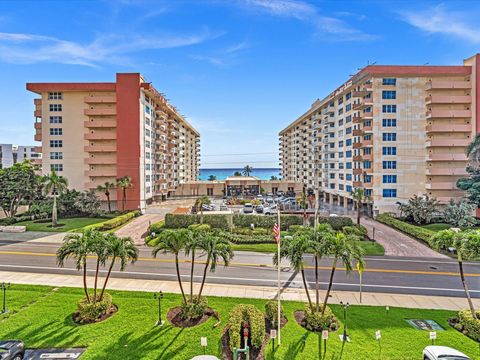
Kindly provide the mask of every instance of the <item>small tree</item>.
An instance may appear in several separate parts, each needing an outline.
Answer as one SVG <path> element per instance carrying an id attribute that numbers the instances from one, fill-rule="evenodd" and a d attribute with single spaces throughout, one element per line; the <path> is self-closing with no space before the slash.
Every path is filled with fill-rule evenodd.
<path id="1" fill-rule="evenodd" d="M 57 199 L 58 195 L 67 189 L 68 183 L 67 179 L 62 176 L 57 175 L 56 171 L 52 171 L 49 175 L 44 175 L 44 180 L 45 192 L 52 195 L 53 199 L 52 216 L 52 227 L 56 227 L 58 219 L 57 218 Z"/>
<path id="2" fill-rule="evenodd" d="M 87 190 L 79 194 L 78 198 L 75 203 L 75 206 L 81 214 L 94 215 L 99 213 L 100 202 L 94 190 Z"/>
<path id="3" fill-rule="evenodd" d="M 235 171 L 234 174 L 234 176 L 241 176 L 242 175 L 239 171 Z"/>
<path id="4" fill-rule="evenodd" d="M 457 202 L 452 198 L 449 203 L 445 209 L 443 215 L 445 222 L 453 226 L 462 228 L 471 227 L 477 224 L 477 222 L 473 214 L 477 206 L 464 199 L 459 199 Z"/>
<path id="5" fill-rule="evenodd" d="M 276 181 L 279 179 L 277 178 L 279 177 L 272 175 L 270 179 L 272 181 Z"/>
<path id="6" fill-rule="evenodd" d="M 122 210 L 124 211 L 126 207 L 127 197 L 126 191 L 127 189 L 132 187 L 134 185 L 130 176 L 124 176 L 124 177 L 117 179 L 117 186 L 121 188 L 122 188 Z"/>
<path id="7" fill-rule="evenodd" d="M 398 207 L 402 215 L 409 221 L 413 222 L 417 224 L 425 224 L 430 223 L 432 219 L 435 212 L 437 212 L 438 206 L 438 202 L 436 198 L 430 197 L 426 194 L 422 196 L 415 195 L 411 198 L 410 198 L 406 204 L 400 204 Z"/>
<path id="8" fill-rule="evenodd" d="M 253 168 L 250 165 L 246 165 L 243 169 L 243 175 L 246 176 L 251 176 L 249 175 L 253 172 Z"/>
<path id="9" fill-rule="evenodd" d="M 214 175 L 209 175 L 208 180 L 209 181 L 213 181 L 217 180 L 217 177 Z"/>
<path id="10" fill-rule="evenodd" d="M 355 188 L 351 193 L 353 199 L 356 205 L 357 215 L 357 224 L 360 225 L 361 213 L 362 207 L 365 200 L 365 193 L 363 188 Z"/>
<path id="11" fill-rule="evenodd" d="M 107 201 L 108 211 L 111 212 L 111 209 L 110 190 L 114 189 L 116 187 L 116 183 L 106 182 L 102 185 L 98 185 L 97 188 L 97 190 L 104 193 L 107 199 Z"/>

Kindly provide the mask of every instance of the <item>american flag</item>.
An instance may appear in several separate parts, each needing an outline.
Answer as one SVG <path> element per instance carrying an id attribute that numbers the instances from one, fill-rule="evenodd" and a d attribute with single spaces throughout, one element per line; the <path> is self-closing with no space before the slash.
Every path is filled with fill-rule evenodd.
<path id="1" fill-rule="evenodd" d="M 273 229 L 274 236 L 277 243 L 279 243 L 280 239 L 280 229 L 277 223 L 275 223 Z"/>

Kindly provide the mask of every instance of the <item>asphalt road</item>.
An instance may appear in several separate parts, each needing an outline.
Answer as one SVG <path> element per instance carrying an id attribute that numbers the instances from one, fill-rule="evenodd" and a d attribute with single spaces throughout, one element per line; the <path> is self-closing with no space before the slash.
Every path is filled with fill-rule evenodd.
<path id="1" fill-rule="evenodd" d="M 368 257 L 366 269 L 363 274 L 363 290 L 370 292 L 385 292 L 389 293 L 454 296 L 464 296 L 463 290 L 458 274 L 458 264 L 453 260 L 396 257 Z M 72 261 L 67 261 L 65 268 L 59 268 L 56 263 L 55 253 L 59 245 L 57 244 L 34 242 L 16 242 L 3 239 L 0 243 L 0 271 L 25 272 L 60 274 L 79 274 Z M 236 252 L 230 267 L 218 266 L 216 273 L 208 273 L 207 282 L 212 283 L 269 286 L 276 286 L 277 276 L 276 268 L 272 265 L 272 255 L 246 252 Z M 161 255 L 156 259 L 152 258 L 150 248 L 141 247 L 139 260 L 133 265 L 129 265 L 125 272 L 114 271 L 112 276 L 120 278 L 162 280 L 177 280 L 172 255 Z M 341 290 L 358 291 L 359 281 L 357 272 L 349 274 L 340 266 L 334 277 L 334 289 Z M 480 299 L 480 263 L 465 263 L 465 270 L 472 296 Z M 292 270 L 285 261 L 281 269 L 281 279 L 284 286 L 295 287 L 302 287 L 301 276 Z M 321 289 L 325 289 L 329 277 L 331 260 L 325 259 L 321 261 L 320 271 Z M 305 259 L 307 277 L 310 287 L 314 287 L 314 276 L 313 259 L 308 255 Z M 200 281 L 205 259 L 199 257 L 195 270 L 195 280 Z M 182 259 L 180 267 L 185 280 L 189 277 L 190 262 L 186 259 Z M 93 275 L 94 259 L 89 264 L 89 275 Z"/>

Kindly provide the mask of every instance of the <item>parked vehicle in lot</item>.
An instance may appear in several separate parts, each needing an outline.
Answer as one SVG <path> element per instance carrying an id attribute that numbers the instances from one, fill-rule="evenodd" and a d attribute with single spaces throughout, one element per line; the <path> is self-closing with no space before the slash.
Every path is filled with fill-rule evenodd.
<path id="1" fill-rule="evenodd" d="M 0 341 L 0 360 L 22 360 L 25 354 L 24 343 L 18 340 L 11 340 L 7 341 Z"/>
<path id="2" fill-rule="evenodd" d="M 228 211 L 229 209 L 226 205 L 222 204 L 221 206 L 220 204 L 220 211 Z"/>
<path id="3" fill-rule="evenodd" d="M 245 203 L 243 209 L 243 213 L 246 214 L 253 213 L 253 205 L 250 203 Z"/>
<path id="4" fill-rule="evenodd" d="M 262 213 L 264 212 L 264 208 L 263 205 L 258 205 L 255 209 L 256 212 L 258 213 Z"/>
<path id="5" fill-rule="evenodd" d="M 264 215 L 275 215 L 277 213 L 276 209 L 275 209 L 271 207 L 265 207 L 263 210 Z"/>
<path id="6" fill-rule="evenodd" d="M 427 346 L 423 351 L 423 360 L 472 360 L 468 356 L 457 350 L 449 347 L 443 346 Z"/>
<path id="7" fill-rule="evenodd" d="M 273 197 L 267 197 L 266 200 L 266 202 L 270 204 L 274 202 L 274 201 Z"/>

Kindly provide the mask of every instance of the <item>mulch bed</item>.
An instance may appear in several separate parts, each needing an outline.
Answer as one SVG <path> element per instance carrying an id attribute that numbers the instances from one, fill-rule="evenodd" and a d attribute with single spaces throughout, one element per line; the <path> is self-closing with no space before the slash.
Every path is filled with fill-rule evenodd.
<path id="1" fill-rule="evenodd" d="M 196 326 L 201 324 L 205 322 L 212 316 L 219 321 L 219 315 L 211 308 L 207 308 L 202 316 L 198 318 L 185 320 L 181 318 L 180 314 L 181 310 L 181 307 L 174 307 L 168 311 L 167 316 L 167 320 L 173 325 L 180 328 L 186 328 Z"/>
<path id="2" fill-rule="evenodd" d="M 306 326 L 305 313 L 303 310 L 297 310 L 296 312 L 295 310 L 294 316 L 297 323 L 298 324 L 305 329 L 309 331 L 317 332 L 321 332 L 323 330 L 316 330 L 316 331 L 308 329 Z M 336 324 L 335 330 L 332 330 L 330 326 L 329 332 L 330 331 L 337 331 L 339 327 L 338 321 L 336 319 L 335 321 L 335 326 Z"/>
<path id="3" fill-rule="evenodd" d="M 80 318 L 80 314 L 77 310 L 76 312 L 72 314 L 72 320 L 78 325 L 84 325 L 101 322 L 109 318 L 115 314 L 118 310 L 118 307 L 114 304 L 113 303 L 109 310 L 98 318 L 93 321 L 87 321 L 89 322 L 84 321 Z"/>

